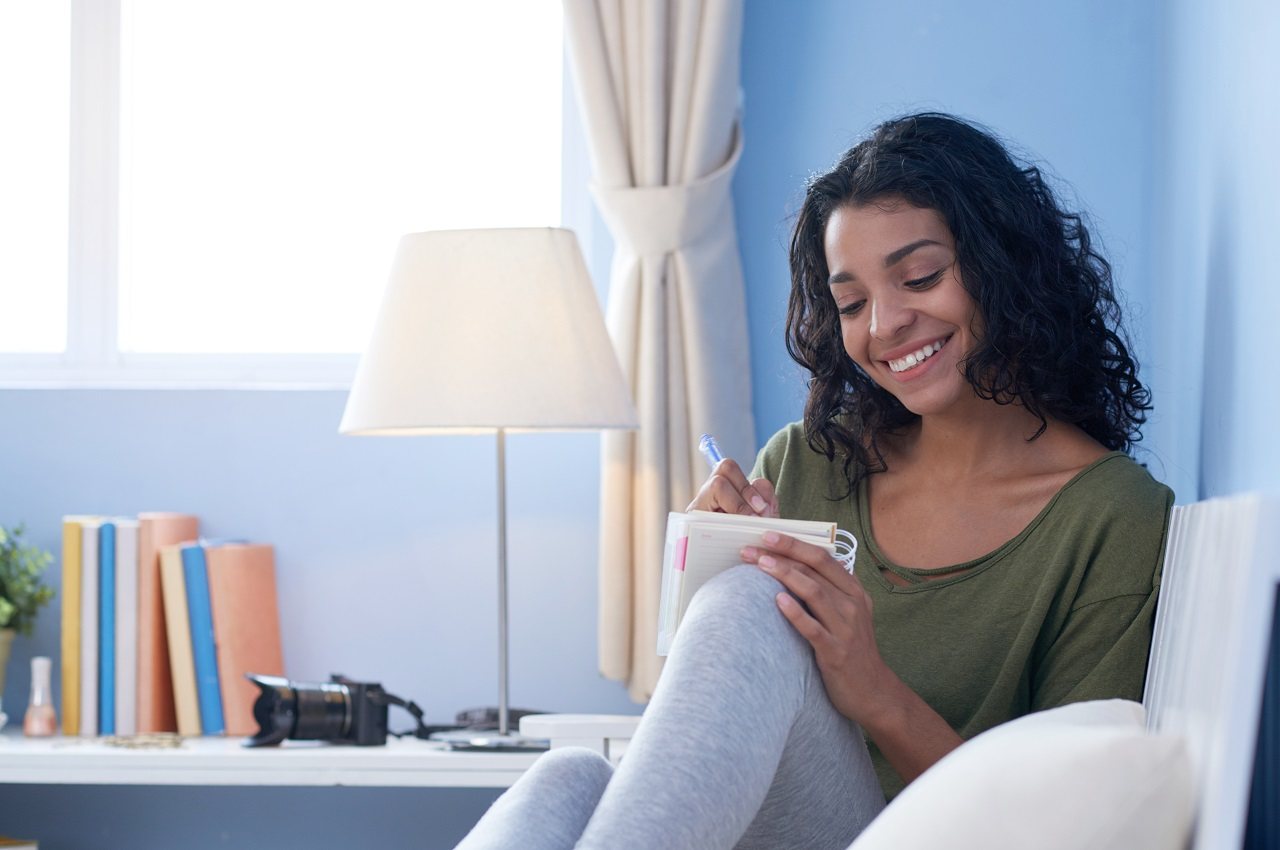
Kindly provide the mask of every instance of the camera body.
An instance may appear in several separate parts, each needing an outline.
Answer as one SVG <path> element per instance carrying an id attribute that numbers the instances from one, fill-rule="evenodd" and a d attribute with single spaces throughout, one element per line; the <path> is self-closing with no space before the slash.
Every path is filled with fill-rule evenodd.
<path id="1" fill-rule="evenodd" d="M 361 683 L 334 673 L 328 683 L 296 683 L 282 677 L 246 673 L 245 677 L 261 688 L 252 710 L 259 727 L 258 733 L 245 741 L 245 746 L 253 747 L 277 745 L 287 738 L 297 740 L 318 740 L 362 746 L 384 745 L 388 734 L 388 701 L 386 692 L 379 683 Z"/>

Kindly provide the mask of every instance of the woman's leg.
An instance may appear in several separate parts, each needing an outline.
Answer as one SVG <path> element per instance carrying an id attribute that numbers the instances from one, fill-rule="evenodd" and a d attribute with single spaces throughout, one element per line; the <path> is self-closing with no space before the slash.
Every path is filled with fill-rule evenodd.
<path id="1" fill-rule="evenodd" d="M 713 850 L 802 847 L 844 849 L 885 804 L 860 730 L 830 705 L 809 646 L 778 611 L 774 599 L 783 586 L 754 567 L 741 565 L 706 583 L 690 605 L 650 705 L 611 780 L 607 761 L 589 751 L 566 749 L 547 753 L 486 814 L 458 850 L 572 847 L 606 850 Z"/>
<path id="2" fill-rule="evenodd" d="M 830 706 L 809 645 L 779 613 L 774 599 L 783 586 L 754 567 L 742 565 L 716 577 L 699 591 L 687 612 L 653 698 L 577 847 L 604 850 L 659 847 L 710 850 L 717 848 L 845 848 L 885 804 L 860 729 Z"/>
<path id="3" fill-rule="evenodd" d="M 603 756 L 586 748 L 568 747 L 547 752 L 506 792 L 495 802 L 456 850 L 568 850 L 574 846 L 595 809 L 613 771 L 612 766 Z"/>

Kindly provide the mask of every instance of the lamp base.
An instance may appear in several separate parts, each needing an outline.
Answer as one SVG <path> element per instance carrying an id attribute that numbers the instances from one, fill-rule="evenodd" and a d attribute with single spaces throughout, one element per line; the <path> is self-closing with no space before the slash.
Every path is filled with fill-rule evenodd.
<path id="1" fill-rule="evenodd" d="M 544 751 L 549 749 L 549 741 L 545 739 L 531 738 L 515 733 L 501 734 L 494 730 L 460 730 L 432 733 L 430 740 L 445 743 L 453 750 L 500 752 L 513 752 Z"/>

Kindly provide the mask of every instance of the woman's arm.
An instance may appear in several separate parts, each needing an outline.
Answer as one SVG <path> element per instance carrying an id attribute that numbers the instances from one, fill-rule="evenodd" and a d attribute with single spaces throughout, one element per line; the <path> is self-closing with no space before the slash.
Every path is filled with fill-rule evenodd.
<path id="1" fill-rule="evenodd" d="M 882 661 L 875 639 L 872 603 L 859 581 L 823 549 L 774 532 L 767 532 L 760 547 L 747 547 L 741 553 L 744 559 L 776 578 L 791 592 L 777 594 L 778 608 L 812 647 L 829 698 L 838 711 L 860 725 L 907 784 L 963 742 L 959 735 Z"/>

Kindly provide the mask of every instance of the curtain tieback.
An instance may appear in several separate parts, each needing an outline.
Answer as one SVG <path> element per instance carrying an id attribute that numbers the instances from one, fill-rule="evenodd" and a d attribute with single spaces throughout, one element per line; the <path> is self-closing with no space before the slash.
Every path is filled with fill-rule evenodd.
<path id="1" fill-rule="evenodd" d="M 686 184 L 649 187 L 602 187 L 592 183 L 591 191 L 615 241 L 619 247 L 637 256 L 663 255 L 692 246 L 712 234 L 717 227 L 731 220 L 731 180 L 742 151 L 742 134 L 736 131 L 734 149 L 726 162 L 710 174 Z"/>

